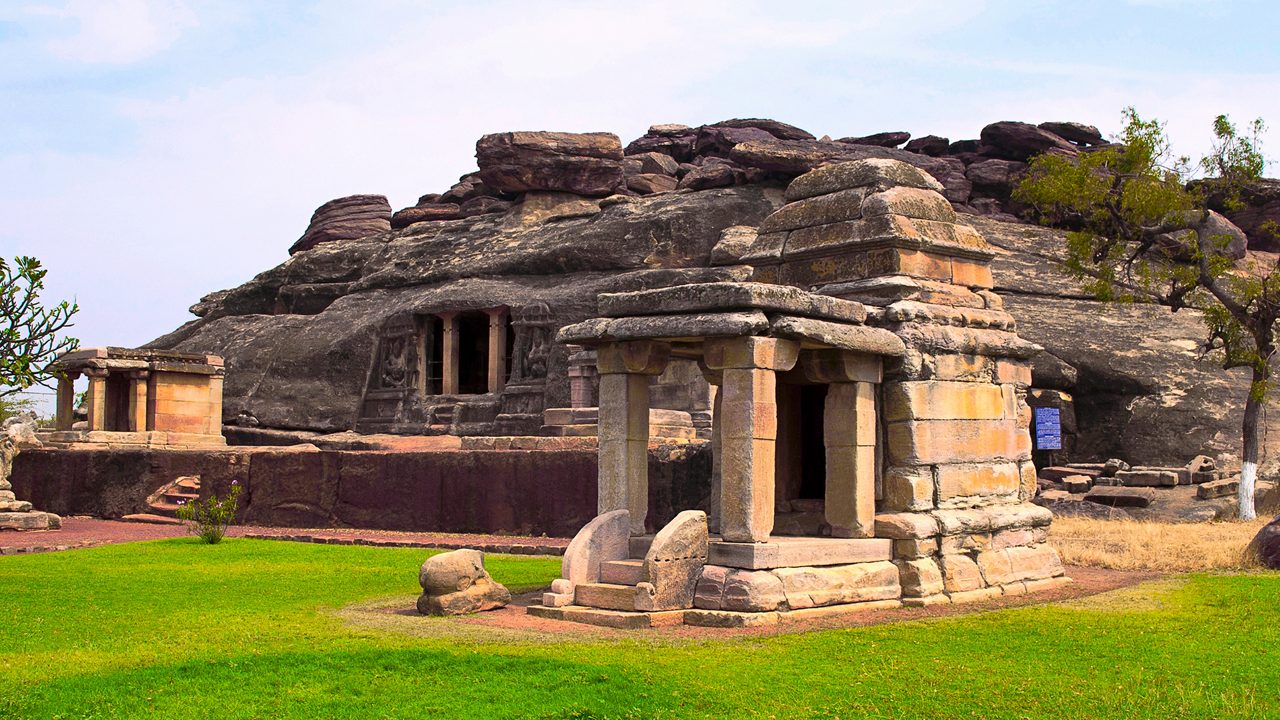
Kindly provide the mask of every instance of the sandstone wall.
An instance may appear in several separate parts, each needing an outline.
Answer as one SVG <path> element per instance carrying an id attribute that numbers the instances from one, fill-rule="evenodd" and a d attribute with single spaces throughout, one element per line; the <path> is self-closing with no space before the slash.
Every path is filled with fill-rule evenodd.
<path id="1" fill-rule="evenodd" d="M 99 450 L 31 450 L 18 455 L 12 479 L 16 494 L 60 515 L 91 515 L 110 518 L 147 511 L 146 496 L 183 474 L 201 476 L 201 493 L 228 494 L 232 480 L 243 488 L 238 524 L 296 527 L 350 527 L 449 532 L 506 533 L 570 537 L 596 514 L 597 466 L 595 451 L 474 451 L 394 452 L 293 450 L 178 451 L 139 449 L 107 449 Z M 650 522 L 659 528 L 681 510 L 705 506 L 710 489 L 710 452 L 697 446 L 650 450 L 651 495 Z"/>

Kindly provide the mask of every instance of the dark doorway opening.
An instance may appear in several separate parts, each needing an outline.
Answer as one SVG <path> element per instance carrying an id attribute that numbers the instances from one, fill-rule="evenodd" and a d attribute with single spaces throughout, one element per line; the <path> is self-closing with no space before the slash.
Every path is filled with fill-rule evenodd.
<path id="1" fill-rule="evenodd" d="M 483 394 L 488 392 L 489 320 L 488 314 L 483 312 L 468 312 L 458 315 L 460 348 L 458 373 L 460 394 Z"/>
<path id="2" fill-rule="evenodd" d="M 127 376 L 111 374 L 106 379 L 106 401 L 105 430 L 110 431 L 122 432 L 129 431 L 129 408 L 130 380 Z"/>
<path id="3" fill-rule="evenodd" d="M 797 497 L 801 499 L 824 499 L 826 480 L 826 455 L 824 431 L 825 402 L 828 386 L 824 384 L 800 386 L 799 401 L 799 432 L 801 453 L 800 478 Z"/>

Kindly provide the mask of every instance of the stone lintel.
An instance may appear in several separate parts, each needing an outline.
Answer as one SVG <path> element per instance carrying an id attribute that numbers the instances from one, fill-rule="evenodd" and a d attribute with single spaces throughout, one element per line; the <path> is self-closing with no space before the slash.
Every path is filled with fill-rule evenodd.
<path id="1" fill-rule="evenodd" d="M 896 357 L 904 355 L 907 349 L 902 340 L 889 330 L 858 325 L 851 325 L 820 320 L 779 315 L 772 315 L 770 319 L 770 334 L 798 341 L 805 348 L 829 348 Z"/>
<path id="2" fill-rule="evenodd" d="M 849 564 L 890 560 L 892 556 L 892 541 L 885 539 L 872 539 L 860 538 L 846 539 L 834 538 L 774 537 L 762 543 L 727 542 L 713 539 L 709 545 L 708 563 L 728 567 L 754 570 L 790 567 L 806 567 Z"/>
<path id="3" fill-rule="evenodd" d="M 667 341 L 691 341 L 708 337 L 734 337 L 755 335 L 768 330 L 768 319 L 762 311 L 753 310 L 740 312 L 638 316 L 619 318 L 597 318 L 562 327 L 556 337 L 557 342 L 590 346 L 616 341 L 649 339 Z"/>
<path id="4" fill-rule="evenodd" d="M 722 313 L 727 310 L 761 310 L 856 323 L 860 323 L 866 318 L 866 310 L 860 303 L 811 293 L 796 287 L 754 282 L 718 282 L 686 285 L 634 292 L 600 294 L 599 299 L 600 313 L 607 317 L 648 316 L 656 310 L 673 314 L 694 313 Z"/>
<path id="5" fill-rule="evenodd" d="M 894 324 L 891 329 L 910 349 L 933 353 L 959 354 L 1028 360 L 1043 351 L 1042 347 L 1011 332 L 993 329 L 971 328 L 910 322 Z"/>

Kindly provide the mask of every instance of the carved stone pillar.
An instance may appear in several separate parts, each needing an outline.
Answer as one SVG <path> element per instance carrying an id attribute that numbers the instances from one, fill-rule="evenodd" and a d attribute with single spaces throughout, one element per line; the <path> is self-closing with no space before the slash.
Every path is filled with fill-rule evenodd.
<path id="1" fill-rule="evenodd" d="M 488 360 L 488 392 L 495 394 L 501 393 L 505 385 L 506 380 L 507 330 L 507 307 L 486 310 L 489 319 Z"/>
<path id="2" fill-rule="evenodd" d="M 86 403 L 88 414 L 88 430 L 93 431 L 105 430 L 106 424 L 106 381 L 109 371 L 96 369 L 86 371 L 89 381 Z"/>
<path id="3" fill-rule="evenodd" d="M 460 345 L 458 316 L 456 311 L 438 314 L 443 322 L 443 342 L 442 395 L 456 395 L 459 391 L 459 379 Z"/>
<path id="4" fill-rule="evenodd" d="M 797 362 L 800 346 L 793 341 L 755 337 L 709 339 L 704 346 L 704 362 L 711 370 L 723 370 L 720 403 L 721 476 L 720 533 L 726 542 L 764 542 L 768 540 L 774 524 L 775 502 L 775 448 L 777 432 L 776 372 L 790 370 Z"/>
<path id="5" fill-rule="evenodd" d="M 664 343 L 638 341 L 614 343 L 600 347 L 598 351 L 598 367 L 600 374 L 600 396 L 598 438 L 598 510 L 600 514 L 620 509 L 629 510 L 632 535 L 645 533 L 645 522 L 648 511 L 648 486 L 649 386 L 652 377 L 661 374 L 669 360 L 670 346 Z"/>
<path id="6" fill-rule="evenodd" d="M 68 373 L 59 378 L 57 390 L 57 406 L 56 429 L 60 431 L 70 431 L 74 422 L 74 404 L 75 400 L 74 381 L 79 374 Z"/>
<path id="7" fill-rule="evenodd" d="M 128 405 L 128 415 L 129 421 L 128 428 L 129 432 L 146 432 L 148 428 L 148 385 L 149 371 L 137 371 L 130 374 Z"/>

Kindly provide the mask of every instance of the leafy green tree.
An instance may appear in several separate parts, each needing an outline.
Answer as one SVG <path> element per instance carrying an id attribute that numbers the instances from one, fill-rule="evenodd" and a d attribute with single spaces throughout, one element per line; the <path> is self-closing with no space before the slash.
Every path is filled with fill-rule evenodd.
<path id="1" fill-rule="evenodd" d="M 56 376 L 51 364 L 62 354 L 78 348 L 78 340 L 63 335 L 63 331 L 72 325 L 71 319 L 79 309 L 77 303 L 64 301 L 46 308 L 39 299 L 47 272 L 36 258 L 18 256 L 12 266 L 0 256 L 0 399 L 45 382 Z"/>
<path id="2" fill-rule="evenodd" d="M 1242 426 L 1242 472 L 1239 498 L 1241 519 L 1254 519 L 1254 492 L 1259 456 L 1259 415 L 1270 389 L 1276 343 L 1276 323 L 1280 315 L 1280 269 L 1235 261 L 1228 250 L 1233 238 L 1207 208 L 1212 195 L 1229 209 L 1240 207 L 1243 188 L 1260 177 L 1266 167 L 1258 139 L 1266 127 L 1259 118 L 1242 132 L 1223 115 L 1215 118 L 1213 150 L 1197 165 L 1173 154 L 1162 122 L 1142 119 L 1132 107 L 1123 110 L 1124 127 L 1114 144 L 1073 157 L 1046 153 L 1034 159 L 1013 197 L 1034 207 L 1043 222 L 1071 229 L 1067 236 L 1068 269 L 1102 300 L 1157 302 L 1177 311 L 1186 308 L 1201 310 L 1209 333 L 1202 350 L 1219 358 L 1224 369 L 1248 368 L 1252 373 Z M 1203 180 L 1188 182 L 1195 174 L 1203 174 Z"/>

